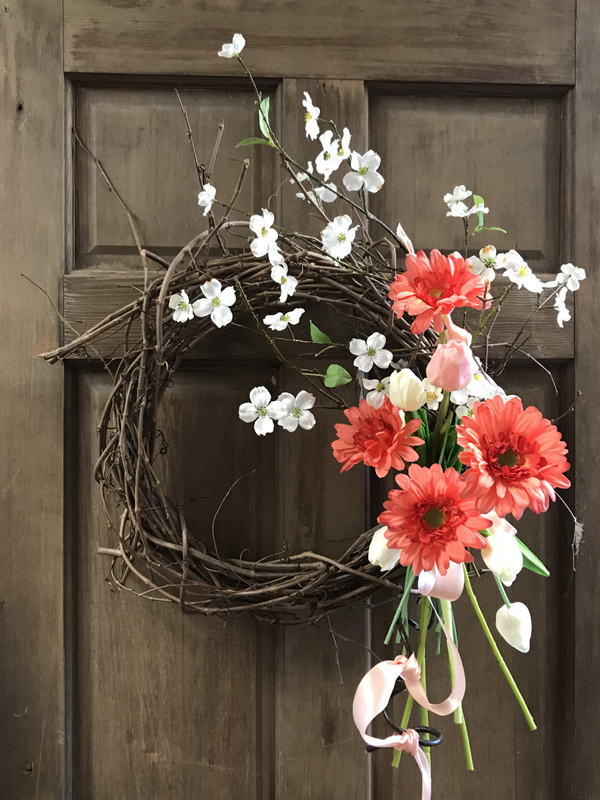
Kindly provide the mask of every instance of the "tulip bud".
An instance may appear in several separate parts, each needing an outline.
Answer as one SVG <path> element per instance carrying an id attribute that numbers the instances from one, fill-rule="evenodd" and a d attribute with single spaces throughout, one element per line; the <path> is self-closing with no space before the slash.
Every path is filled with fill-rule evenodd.
<path id="1" fill-rule="evenodd" d="M 432 597 L 444 600 L 457 601 L 460 596 L 464 587 L 464 576 L 462 563 L 456 563 L 451 561 L 448 569 L 446 575 L 442 576 L 435 565 L 432 570 L 420 572 L 418 578 L 418 590 L 424 596 Z"/>
<path id="2" fill-rule="evenodd" d="M 385 536 L 387 530 L 387 526 L 382 526 L 375 531 L 372 537 L 368 553 L 368 559 L 374 566 L 379 566 L 382 571 L 388 571 L 394 567 L 399 561 L 401 550 L 397 549 L 389 548 Z"/>
<path id="3" fill-rule="evenodd" d="M 389 396 L 393 405 L 405 411 L 415 411 L 422 407 L 427 399 L 427 394 L 423 387 L 421 381 L 410 369 L 406 368 L 392 374 L 390 377 L 389 390 Z"/>
<path id="4" fill-rule="evenodd" d="M 450 314 L 446 315 L 442 314 L 442 319 L 446 328 L 446 341 L 454 340 L 463 341 L 470 347 L 472 340 L 472 335 L 466 330 L 454 324 Z"/>
<path id="5" fill-rule="evenodd" d="M 490 530 L 490 534 L 486 539 L 486 546 L 480 552 L 487 567 L 507 586 L 511 586 L 523 567 L 523 555 L 515 537 L 516 529 L 507 521 L 498 517 L 494 512 L 490 512 L 485 515 L 494 522 Z"/>
<path id="6" fill-rule="evenodd" d="M 478 368 L 471 351 L 465 342 L 453 339 L 448 343 L 438 346 L 426 369 L 427 377 L 431 383 L 447 391 L 456 391 L 469 384 Z"/>
<path id="7" fill-rule="evenodd" d="M 496 627 L 501 636 L 513 647 L 523 653 L 529 652 L 532 629 L 532 622 L 529 610 L 525 604 L 519 602 L 511 604 L 510 608 L 504 604 L 498 611 L 496 615 Z"/>

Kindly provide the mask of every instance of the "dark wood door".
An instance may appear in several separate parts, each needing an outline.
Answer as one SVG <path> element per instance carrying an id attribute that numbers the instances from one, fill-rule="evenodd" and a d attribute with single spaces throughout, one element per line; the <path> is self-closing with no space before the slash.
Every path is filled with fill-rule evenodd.
<path id="1" fill-rule="evenodd" d="M 590 159 L 600 135 L 593 121 L 597 13 L 590 3 L 569 2 L 472 6 L 372 3 L 368 8 L 286 3 L 234 4 L 99 4 L 84 0 L 65 0 L 62 17 L 53 5 L 42 0 L 33 8 L 4 11 L 10 79 L 2 87 L 14 123 L 6 128 L 6 197 L 3 224 L 7 270 L 4 422 L 7 433 L 5 558 L 0 569 L 5 600 L 1 731 L 6 755 L 0 796 L 8 798 L 247 798 L 284 800 L 418 796 L 418 774 L 411 763 L 392 771 L 387 753 L 367 758 L 351 721 L 351 696 L 370 662 L 367 647 L 384 657 L 392 654 L 381 645 L 391 608 L 346 610 L 311 628 L 276 628 L 241 619 L 230 622 L 185 616 L 172 604 L 143 600 L 106 584 L 107 560 L 97 549 L 113 544 L 91 473 L 97 450 L 96 422 L 111 380 L 96 364 L 81 360 L 61 372 L 31 358 L 62 336 L 70 337 L 131 297 L 143 278 L 127 218 L 88 157 L 72 145 L 71 126 L 96 154 L 137 219 L 143 244 L 167 257 L 200 230 L 195 179 L 174 86 L 180 87 L 202 159 L 209 158 L 218 122 L 226 123 L 215 174 L 217 185 L 234 184 L 233 146 L 256 125 L 253 99 L 231 62 L 216 58 L 216 50 L 237 29 L 247 35 L 249 64 L 272 96 L 276 127 L 289 148 L 304 158 L 315 157 L 301 125 L 301 97 L 307 89 L 324 113 L 352 129 L 356 149 L 375 148 L 382 157 L 388 189 L 375 197 L 377 213 L 394 224 L 400 220 L 418 247 L 453 249 L 461 244 L 440 199 L 457 182 L 476 187 L 510 234 L 492 243 L 518 248 L 540 275 L 570 260 L 589 270 L 574 328 L 540 322 L 527 348 L 555 376 L 518 359 L 503 383 L 554 418 L 571 404 L 576 384 L 584 393 L 570 437 L 577 447 L 579 513 L 590 531 L 594 529 L 593 474 L 599 430 L 593 403 L 598 358 L 592 335 L 597 245 L 593 198 L 600 176 Z M 364 478 L 358 469 L 341 477 L 328 449 L 336 412 L 323 412 L 311 436 L 258 438 L 234 423 L 247 386 L 275 384 L 278 391 L 295 388 L 295 376 L 231 336 L 202 350 L 176 377 L 160 422 L 176 456 L 163 459 L 162 478 L 196 532 L 206 530 L 223 496 L 236 478 L 256 468 L 219 514 L 219 541 L 229 554 L 312 548 L 334 556 L 365 524 Z M 556 509 L 542 518 L 524 518 L 523 534 L 552 570 L 552 580 L 521 577 L 521 596 L 534 615 L 535 633 L 530 657 L 507 655 L 540 729 L 529 733 L 464 602 L 460 606 L 461 644 L 470 685 L 466 708 L 477 772 L 465 773 L 459 738 L 446 720 L 447 741 L 433 764 L 437 797 L 593 798 L 595 774 L 586 749 L 600 726 L 593 713 L 594 626 L 594 543 L 585 541 L 574 581 L 568 520 Z M 278 189 L 282 177 L 268 153 L 257 152 L 239 205 L 256 210 Z M 17 274 L 23 270 L 56 297 L 59 285 L 66 326 L 59 331 L 43 296 Z M 278 212 L 290 223 L 319 226 L 301 212 L 289 185 L 277 195 Z M 572 753 L 564 747 L 565 719 L 586 721 Z M 478 593 L 487 613 L 495 611 L 495 597 L 483 585 Z M 99 347 L 104 356 L 119 346 L 118 336 Z"/>

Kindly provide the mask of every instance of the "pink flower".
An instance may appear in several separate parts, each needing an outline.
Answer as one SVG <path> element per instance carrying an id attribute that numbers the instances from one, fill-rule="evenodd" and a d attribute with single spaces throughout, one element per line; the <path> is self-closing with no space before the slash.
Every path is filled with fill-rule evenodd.
<path id="1" fill-rule="evenodd" d="M 470 347 L 472 340 L 472 335 L 466 330 L 454 324 L 450 314 L 441 316 L 446 328 L 446 338 L 448 342 L 454 339 L 465 342 Z"/>
<path id="2" fill-rule="evenodd" d="M 471 351 L 466 343 L 457 339 L 453 339 L 448 343 L 438 346 L 429 363 L 426 370 L 427 377 L 432 384 L 448 391 L 455 391 L 464 387 L 471 381 L 478 368 Z"/>

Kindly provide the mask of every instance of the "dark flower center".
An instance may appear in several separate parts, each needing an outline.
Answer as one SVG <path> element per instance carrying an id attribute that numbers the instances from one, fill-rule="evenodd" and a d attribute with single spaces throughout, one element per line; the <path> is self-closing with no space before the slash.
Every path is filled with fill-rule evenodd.
<path id="1" fill-rule="evenodd" d="M 423 515 L 423 519 L 431 528 L 436 529 L 440 527 L 445 524 L 446 520 L 446 515 L 442 509 L 437 507 L 432 507 Z"/>
<path id="2" fill-rule="evenodd" d="M 519 465 L 520 461 L 519 457 L 515 451 L 511 449 L 507 449 L 503 454 L 498 455 L 496 460 L 499 467 L 504 467 L 513 468 Z"/>

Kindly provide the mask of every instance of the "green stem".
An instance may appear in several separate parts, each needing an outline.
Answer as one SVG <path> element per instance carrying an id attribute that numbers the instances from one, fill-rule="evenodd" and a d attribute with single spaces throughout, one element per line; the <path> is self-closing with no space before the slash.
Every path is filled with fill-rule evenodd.
<path id="1" fill-rule="evenodd" d="M 444 395 L 439 409 L 433 436 L 431 450 L 432 457 L 431 460 L 433 464 L 437 461 L 437 447 L 443 423 L 447 415 L 449 404 L 449 392 L 444 391 Z"/>
<path id="2" fill-rule="evenodd" d="M 466 763 L 466 769 L 473 772 L 474 768 L 469 738 L 464 714 L 461 703 L 454 713 L 454 722 L 460 726 L 462 740 Z M 445 627 L 451 635 L 454 627 L 454 622 L 451 602 L 447 600 L 442 600 L 441 603 Z M 452 689 L 456 682 L 456 668 L 449 642 L 447 642 L 448 658 L 450 676 Z"/>
<path id="3" fill-rule="evenodd" d="M 421 603 L 420 618 L 419 643 L 417 655 L 417 660 L 421 669 L 421 683 L 426 693 L 426 641 L 431 611 L 429 598 L 421 597 Z M 428 709 L 421 707 L 421 725 L 425 726 L 429 726 L 429 714 Z M 431 760 L 430 749 L 426 747 L 425 752 L 430 768 L 431 766 Z M 429 738 L 429 734 L 423 734 L 423 739 Z"/>
<path id="4" fill-rule="evenodd" d="M 466 762 L 466 769 L 469 771 L 474 771 L 474 767 L 471 750 L 469 737 L 467 729 L 466 722 L 463 714 L 462 721 L 460 725 L 461 730 L 461 734 L 465 756 Z"/>
<path id="5" fill-rule="evenodd" d="M 414 701 L 412 695 L 408 695 L 406 704 L 401 723 L 401 727 L 406 730 L 407 729 Z M 392 761 L 392 767 L 399 767 L 402 751 L 399 750 L 395 750 Z"/>
<path id="6" fill-rule="evenodd" d="M 519 704 L 531 731 L 535 731 L 537 727 L 520 691 L 498 648 L 481 610 L 477 600 L 474 594 L 465 564 L 463 562 L 463 568 L 466 588 L 473 607 L 496 659 Z"/>
<path id="7" fill-rule="evenodd" d="M 410 595 L 410 590 L 415 580 L 415 576 L 411 566 L 408 566 L 405 578 L 405 584 L 403 594 L 388 631 L 383 644 L 388 645 L 391 639 L 394 630 L 402 612 L 408 603 Z"/>
<path id="8" fill-rule="evenodd" d="M 494 577 L 500 593 L 505 604 L 510 609 L 511 604 L 500 579 L 495 574 Z"/>

